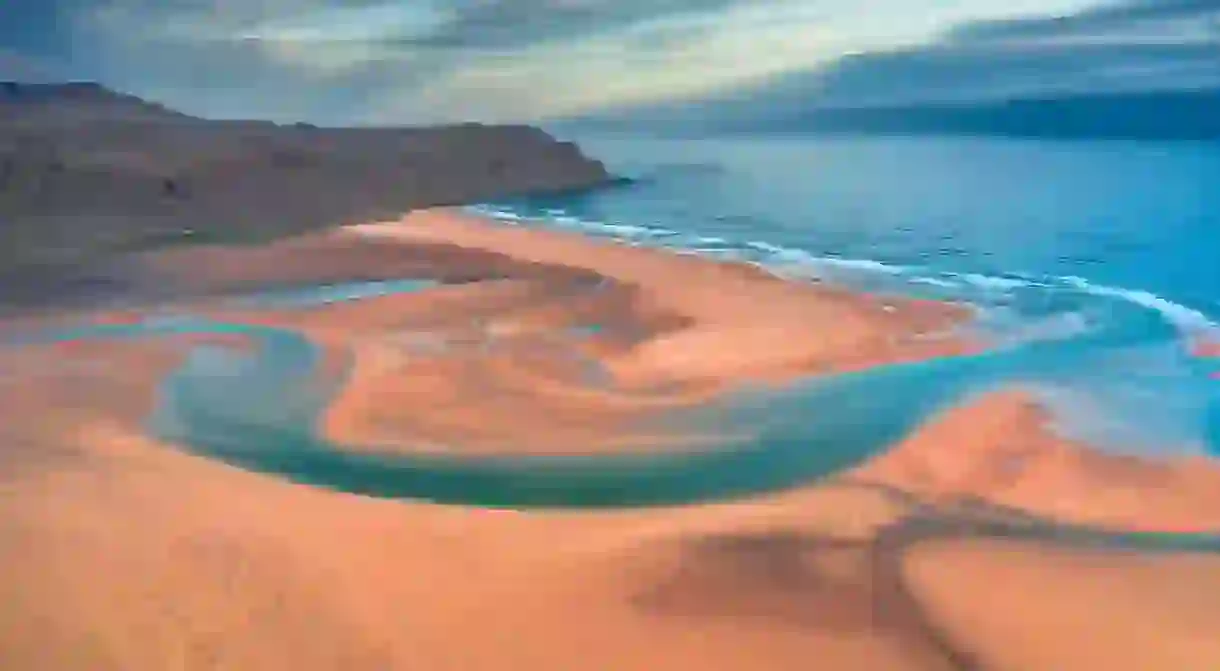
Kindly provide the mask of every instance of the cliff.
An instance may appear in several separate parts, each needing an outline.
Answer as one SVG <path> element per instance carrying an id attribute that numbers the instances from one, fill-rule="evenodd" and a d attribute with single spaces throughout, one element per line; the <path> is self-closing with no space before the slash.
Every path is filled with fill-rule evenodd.
<path id="1" fill-rule="evenodd" d="M 8 302 L 22 285 L 29 291 L 41 284 L 35 278 L 55 277 L 125 251 L 181 242 L 235 242 L 257 241 L 347 223 L 365 221 L 427 207 L 462 204 L 514 195 L 588 188 L 610 181 L 603 165 L 535 127 L 464 125 L 423 128 L 320 128 L 304 124 L 285 126 L 267 122 L 217 121 L 195 118 L 92 84 L 24 84 L 0 82 L 0 263 L 0 303 Z"/>

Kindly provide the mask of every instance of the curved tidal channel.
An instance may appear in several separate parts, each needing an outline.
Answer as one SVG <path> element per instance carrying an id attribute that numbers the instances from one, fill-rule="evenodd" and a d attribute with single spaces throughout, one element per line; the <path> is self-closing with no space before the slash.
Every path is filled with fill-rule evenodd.
<path id="1" fill-rule="evenodd" d="M 215 321 L 187 316 L 43 332 L 27 342 L 150 337 L 189 334 L 237 334 L 253 343 L 240 351 L 215 345 L 196 346 L 182 365 L 162 381 L 158 409 L 149 423 L 152 433 L 193 451 L 247 469 L 282 476 L 290 480 L 365 495 L 483 506 L 598 508 L 681 504 L 726 499 L 792 487 L 835 475 L 881 453 L 935 413 L 997 386 L 1045 381 L 1094 357 L 1102 361 L 1116 352 L 1174 341 L 1177 333 L 1156 314 L 1126 305 L 1124 314 L 1102 330 L 1010 344 L 981 354 L 884 366 L 860 372 L 810 378 L 779 391 L 749 392 L 692 413 L 684 419 L 727 428 L 747 428 L 751 437 L 697 453 L 628 454 L 617 456 L 517 456 L 381 455 L 327 441 L 315 431 L 316 420 L 336 389 L 336 380 L 322 380 L 317 370 L 321 352 L 303 335 L 287 329 Z M 1066 538 L 1127 548 L 1220 551 L 1220 534 L 1120 533 L 1047 522 L 1024 522 L 1012 535 Z M 302 306 L 419 289 L 428 284 L 405 282 L 292 292 L 291 305 Z M 1206 440 L 1213 449 L 1220 444 L 1220 406 L 1214 392 L 1204 417 Z M 1182 354 L 1184 365 L 1196 367 L 1189 383 L 1207 384 L 1206 365 Z"/>

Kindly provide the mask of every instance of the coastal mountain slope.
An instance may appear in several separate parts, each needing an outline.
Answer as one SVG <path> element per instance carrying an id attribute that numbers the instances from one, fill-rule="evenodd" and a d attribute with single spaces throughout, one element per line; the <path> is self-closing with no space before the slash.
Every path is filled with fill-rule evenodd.
<path id="1" fill-rule="evenodd" d="M 988 135 L 1058 139 L 1203 140 L 1220 139 L 1220 89 L 1214 90 L 1125 93 L 1104 93 L 1022 98 L 968 103 L 930 103 L 883 107 L 843 108 L 816 108 L 759 122 L 743 121 L 725 123 L 725 129 L 751 132 L 766 131 L 805 131 L 829 133 Z"/>
<path id="2" fill-rule="evenodd" d="M 6 126 L 41 126 L 99 121 L 189 120 L 194 118 L 140 98 L 112 91 L 94 82 L 44 83 L 0 80 L 0 121 Z"/>
<path id="3" fill-rule="evenodd" d="M 1096 140 L 1220 140 L 1220 89 L 1028 95 L 981 100 L 921 101 L 887 104 L 846 105 L 822 100 L 814 93 L 802 96 L 778 87 L 753 91 L 748 95 L 626 110 L 600 116 L 569 120 L 560 126 L 601 130 L 649 129 L 682 134 L 735 133 L 808 133 L 830 135 L 909 135 L 985 136 Z"/>
<path id="4" fill-rule="evenodd" d="M 86 269 L 121 252 L 157 245 L 193 241 L 226 242 L 258 241 L 346 223 L 368 221 L 426 207 L 461 204 L 520 194 L 588 188 L 610 180 L 603 165 L 537 128 L 522 125 L 488 126 L 473 124 L 423 128 L 319 128 L 306 124 L 282 125 L 258 121 L 217 121 L 195 118 L 89 83 L 35 85 L 0 81 L 0 224 L 5 242 L 0 253 L 0 302 L 48 300 L 48 292 L 89 284 Z"/>

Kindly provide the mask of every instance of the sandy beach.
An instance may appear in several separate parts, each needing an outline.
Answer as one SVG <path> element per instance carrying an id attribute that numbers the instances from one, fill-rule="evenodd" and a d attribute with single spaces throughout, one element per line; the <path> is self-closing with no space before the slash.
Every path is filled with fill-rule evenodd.
<path id="1" fill-rule="evenodd" d="M 991 393 L 934 417 L 884 455 L 827 481 L 732 502 L 612 511 L 515 511 L 371 498 L 309 486 L 227 465 L 150 436 L 145 426 L 161 381 L 202 336 L 47 344 L 0 349 L 0 574 L 0 669 L 416 669 L 464 671 L 530 669 L 801 669 L 1046 671 L 1052 669 L 1220 669 L 1220 556 L 1107 551 L 1002 533 L 1032 517 L 1117 529 L 1201 531 L 1220 530 L 1220 463 L 1201 457 L 1154 461 L 1121 456 L 1057 436 L 1047 412 L 1019 389 Z M 181 294 L 173 307 L 217 320 L 295 329 L 325 352 L 324 368 L 343 371 L 342 385 L 317 421 L 321 436 L 371 452 L 481 455 L 590 454 L 708 448 L 723 438 L 667 419 L 744 387 L 771 388 L 802 377 L 982 351 L 988 345 L 961 328 L 971 314 L 967 306 L 860 294 L 827 285 L 788 282 L 750 266 L 489 222 L 446 209 L 258 246 L 189 248 L 143 253 L 138 274 Z M 228 296 L 259 287 L 388 278 L 439 281 L 435 288 L 302 309 L 241 304 Z M 22 327 L 77 317 L 122 322 L 132 314 L 80 313 L 31 318 Z"/>

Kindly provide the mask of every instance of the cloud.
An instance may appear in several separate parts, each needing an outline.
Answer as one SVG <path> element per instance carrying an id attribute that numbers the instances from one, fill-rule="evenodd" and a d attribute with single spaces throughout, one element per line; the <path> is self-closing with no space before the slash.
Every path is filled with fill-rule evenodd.
<path id="1" fill-rule="evenodd" d="M 192 113 L 221 117 L 254 116 L 283 120 L 303 118 L 322 123 L 415 123 L 451 120 L 537 121 L 611 107 L 707 95 L 787 72 L 808 69 L 849 52 L 916 43 L 955 21 L 1075 5 L 1085 0 L 977 0 L 971 3 L 938 3 L 927 0 L 885 0 L 882 8 L 847 0 L 55 0 L 63 6 L 78 64 L 95 78 Z"/>
<path id="2" fill-rule="evenodd" d="M 290 119 L 305 114 L 322 121 L 407 123 L 450 119 L 533 120 L 611 103 L 701 92 L 838 55 L 825 49 L 808 2 L 801 0 L 368 0 L 339 3 L 331 0 L 103 0 L 73 13 L 74 43 L 91 52 L 91 66 L 99 79 L 198 113 L 223 116 L 250 115 Z M 761 42 L 770 48 L 754 54 Z"/>
<path id="3" fill-rule="evenodd" d="M 30 58 L 21 54 L 0 50 L 0 81 L 16 81 L 29 83 L 51 81 L 55 81 L 61 78 L 58 74 L 56 67 L 39 59 Z"/>
<path id="4" fill-rule="evenodd" d="M 472 116 L 494 99 L 497 111 L 508 118 L 543 119 L 615 105 L 703 94 L 812 62 L 829 60 L 841 52 L 832 33 L 808 21 L 798 30 L 778 18 L 792 14 L 771 14 L 763 3 L 741 4 L 716 15 L 656 17 L 589 34 L 580 40 L 541 40 L 501 54 L 487 54 L 485 46 L 472 57 L 453 59 L 445 75 L 426 79 L 417 89 L 404 90 L 397 101 L 403 106 L 448 109 L 459 115 Z M 397 113 L 398 106 L 390 104 L 379 109 L 370 119 L 377 122 Z M 756 44 L 765 43 L 770 48 L 760 53 Z"/>
<path id="5" fill-rule="evenodd" d="M 422 36 L 402 38 L 401 44 L 412 47 L 486 50 L 500 50 L 608 33 L 635 26 L 690 17 L 696 18 L 729 10 L 743 3 L 738 0 L 573 0 L 484 0 L 455 4 L 442 21 L 438 22 L 433 30 Z"/>
<path id="6" fill-rule="evenodd" d="M 1220 0 L 1127 0 L 1100 5 L 1071 14 L 965 23 L 947 32 L 941 39 L 920 49 L 839 63 L 823 76 L 823 88 L 829 95 L 878 97 L 883 86 L 910 98 L 923 97 L 944 100 L 1054 95 L 1062 93 L 1200 89 L 1220 86 Z"/>
<path id="7" fill-rule="evenodd" d="M 970 46 L 946 45 L 845 59 L 818 75 L 812 91 L 821 105 L 868 106 L 922 102 L 970 101 L 1092 92 L 1108 92 L 1206 88 L 1220 86 L 1220 53 L 1214 45 L 1194 43 L 1087 42 L 1038 45 L 1018 44 Z"/>
<path id="8" fill-rule="evenodd" d="M 1068 11 L 1092 0 L 972 0 L 968 2 L 885 0 L 867 4 L 852 0 L 45 0 L 17 0 L 54 17 L 77 77 L 94 79 L 192 113 L 223 117 L 255 117 L 328 123 L 417 123 L 458 120 L 537 121 L 617 107 L 705 97 L 794 72 L 830 72 L 820 68 L 850 53 L 878 54 L 917 51 L 952 24 Z M 937 48 L 950 48 L 948 37 Z"/>

